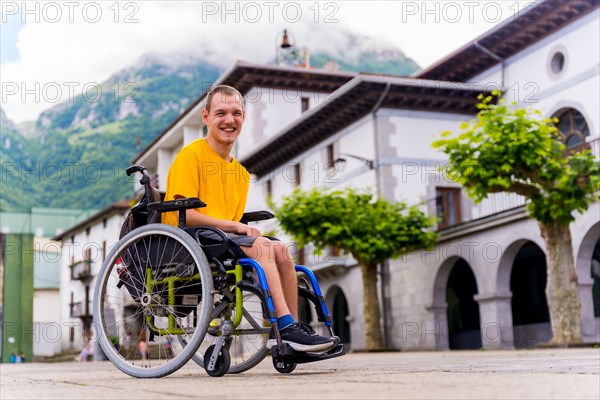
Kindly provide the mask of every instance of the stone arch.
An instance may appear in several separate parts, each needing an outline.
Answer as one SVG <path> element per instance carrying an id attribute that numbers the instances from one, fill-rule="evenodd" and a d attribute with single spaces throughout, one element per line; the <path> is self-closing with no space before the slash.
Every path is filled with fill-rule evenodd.
<path id="1" fill-rule="evenodd" d="M 545 293 L 547 277 L 546 257 L 544 251 L 534 241 L 520 240 L 509 246 L 510 251 L 505 262 L 509 264 L 510 271 L 508 285 L 511 296 L 512 327 L 514 338 L 514 347 L 519 348 L 531 347 L 541 343 L 549 341 L 552 337 L 548 306 Z M 506 290 L 506 265 L 502 265 L 502 275 L 498 277 L 503 280 L 503 289 Z"/>
<path id="2" fill-rule="evenodd" d="M 545 249 L 545 245 L 533 239 L 527 238 L 522 238 L 514 241 L 509 245 L 506 248 L 503 252 L 498 267 L 496 283 L 496 293 L 500 295 L 506 296 L 506 295 L 510 296 L 511 292 L 510 287 L 510 282 L 513 264 L 516 257 L 519 252 L 524 245 L 530 242 L 533 243 L 543 250 Z"/>
<path id="3" fill-rule="evenodd" d="M 345 295 L 342 289 L 339 286 L 335 285 L 328 289 L 326 297 L 326 301 L 330 314 L 332 318 L 334 334 L 339 337 L 342 343 L 349 344 L 351 343 L 351 337 L 349 319 L 349 306 Z"/>
<path id="4" fill-rule="evenodd" d="M 446 293 L 447 312 L 449 345 L 450 349 L 478 349 L 482 347 L 481 328 L 481 322 L 478 303 L 475 301 L 475 297 L 478 293 L 478 288 L 474 273 L 471 267 L 464 259 L 459 258 L 453 266 L 448 278 Z"/>
<path id="5" fill-rule="evenodd" d="M 481 348 L 481 332 L 479 326 L 471 326 L 480 324 L 479 307 L 473 298 L 477 293 L 477 281 L 472 269 L 466 260 L 458 256 L 451 256 L 441 263 L 434 281 L 433 302 L 430 309 L 434 314 L 434 321 L 436 332 L 436 349 L 461 348 Z M 465 293 L 465 287 L 461 288 L 456 286 L 456 282 L 460 282 L 460 278 L 452 274 L 459 273 L 462 277 L 470 274 L 471 280 L 468 286 L 475 289 Z M 448 318 L 456 318 L 454 306 L 464 314 L 476 312 L 476 317 L 467 317 L 460 315 L 455 321 Z M 456 330 L 456 322 L 464 325 Z M 457 288 L 462 293 L 456 293 Z M 453 287 L 449 291 L 449 284 Z M 468 323 L 464 318 L 469 318 Z M 455 269 L 458 265 L 459 270 Z"/>
<path id="6" fill-rule="evenodd" d="M 592 274 L 592 263 L 594 259 L 600 264 L 600 221 L 592 226 L 584 236 L 576 254 L 575 262 L 575 266 L 577 278 L 577 284 L 581 306 L 582 334 L 584 342 L 597 342 L 600 338 L 600 306 L 598 298 L 598 291 L 600 291 L 600 277 L 594 278 Z"/>

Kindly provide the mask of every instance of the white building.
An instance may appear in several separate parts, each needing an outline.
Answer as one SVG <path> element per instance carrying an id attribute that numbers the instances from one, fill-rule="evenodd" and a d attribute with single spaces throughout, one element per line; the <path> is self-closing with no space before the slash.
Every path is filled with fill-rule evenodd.
<path id="1" fill-rule="evenodd" d="M 558 126 L 569 146 L 589 146 L 599 157 L 599 77 L 600 47 L 598 0 L 569 1 L 547 0 L 481 36 L 433 66 L 411 78 L 330 72 L 321 70 L 237 63 L 217 81 L 236 87 L 245 95 L 247 117 L 243 132 L 236 145 L 236 156 L 255 177 L 247 211 L 266 208 L 266 197 L 271 194 L 276 202 L 295 188 L 355 186 L 369 188 L 388 200 L 423 204 L 423 211 L 442 216 L 439 244 L 433 252 L 417 252 L 383 265 L 381 293 L 384 329 L 387 346 L 398 349 L 493 348 L 527 347 L 547 340 L 551 332 L 544 289 L 546 277 L 544 246 L 537 223 L 526 216 L 521 198 L 500 193 L 475 206 L 460 187 L 441 176 L 437 167 L 445 163 L 445 154 L 431 148 L 430 144 L 442 130 L 457 131 L 460 122 L 474 117 L 477 94 L 499 88 L 521 106 L 532 106 L 560 119 Z M 304 252 L 304 262 L 316 271 L 333 314 L 337 333 L 354 348 L 364 348 L 361 276 L 353 260 L 334 254 L 316 259 Z M 600 261 L 600 217 L 597 203 L 571 225 L 582 312 L 584 341 L 600 341 L 599 276 L 592 278 L 592 259 Z M 204 129 L 200 116 L 206 92 L 135 159 L 135 163 L 144 164 L 164 191 L 167 172 L 174 157 L 183 146 L 203 135 Z"/>
<path id="2" fill-rule="evenodd" d="M 62 351 L 81 350 L 89 338 L 93 336 L 91 329 L 92 319 L 92 308 L 95 280 L 105 258 L 112 247 L 118 240 L 121 226 L 130 207 L 129 201 L 120 201 L 111 205 L 55 237 L 54 239 L 62 242 L 60 280 L 60 312 L 61 342 Z"/>

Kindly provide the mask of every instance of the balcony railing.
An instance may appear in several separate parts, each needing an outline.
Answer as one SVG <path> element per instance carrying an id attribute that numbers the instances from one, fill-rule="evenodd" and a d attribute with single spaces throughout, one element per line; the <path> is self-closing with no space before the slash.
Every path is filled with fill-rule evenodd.
<path id="1" fill-rule="evenodd" d="M 471 211 L 471 220 L 482 218 L 494 214 L 524 205 L 525 201 L 525 197 L 512 193 L 493 193 L 479 203 L 472 206 Z"/>
<path id="2" fill-rule="evenodd" d="M 460 205 L 461 212 L 456 214 L 453 219 L 457 221 L 450 223 L 448 218 L 444 219 L 436 214 L 438 208 L 436 203 L 436 199 L 430 199 L 418 206 L 419 210 L 423 212 L 427 215 L 433 215 L 441 219 L 437 229 L 444 229 L 458 224 L 467 222 L 489 216 L 507 210 L 525 205 L 525 197 L 511 193 L 493 193 L 477 204 L 473 204 L 470 200 L 466 200 L 469 209 L 465 211 L 465 204 Z M 461 202 L 465 202 L 465 196 L 460 196 Z"/>
<path id="3" fill-rule="evenodd" d="M 91 260 L 82 260 L 77 262 L 76 262 L 70 266 L 71 270 L 71 280 L 84 280 L 92 278 L 91 267 Z"/>
<path id="4" fill-rule="evenodd" d="M 89 302 L 82 301 L 80 302 L 75 302 L 70 304 L 70 317 L 73 318 L 82 318 L 91 317 L 91 313 L 90 312 L 91 308 Z"/>

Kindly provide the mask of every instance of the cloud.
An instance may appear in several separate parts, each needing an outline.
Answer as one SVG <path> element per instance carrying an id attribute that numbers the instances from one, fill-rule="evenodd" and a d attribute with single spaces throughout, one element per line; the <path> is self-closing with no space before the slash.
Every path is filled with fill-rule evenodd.
<path id="1" fill-rule="evenodd" d="M 82 93 L 83 88 L 104 81 L 117 71 L 136 62 L 142 55 L 151 52 L 173 62 L 192 56 L 201 58 L 227 69 L 236 60 L 264 63 L 275 59 L 277 35 L 286 29 L 293 35 L 299 47 L 308 46 L 311 52 L 328 51 L 335 53 L 350 48 L 346 45 L 352 37 L 349 32 L 375 38 L 371 45 L 381 41 L 392 43 L 422 66 L 428 65 L 497 23 L 476 14 L 470 22 L 463 4 L 461 19 L 449 23 L 450 9 L 444 11 L 445 2 L 338 1 L 314 2 L 169 1 L 127 2 L 5 2 L 2 7 L 7 4 L 17 7 L 16 14 L 26 23 L 17 36 L 18 61 L 0 64 L 3 108 L 11 119 L 18 122 L 35 119 L 42 111 Z M 508 8 L 514 2 L 503 2 L 504 17 L 510 16 Z M 438 8 L 429 14 L 421 7 Z M 59 7 L 60 17 L 48 4 Z M 23 3 L 31 12 L 23 14 Z M 468 2 L 479 4 L 482 11 L 484 2 Z"/>

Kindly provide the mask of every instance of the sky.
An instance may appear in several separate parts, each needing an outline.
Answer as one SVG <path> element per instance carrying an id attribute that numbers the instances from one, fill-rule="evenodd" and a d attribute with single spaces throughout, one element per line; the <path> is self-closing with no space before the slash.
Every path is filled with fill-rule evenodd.
<path id="1" fill-rule="evenodd" d="M 269 1 L 4 1 L 0 2 L 0 84 L 0 105 L 9 118 L 16 123 L 34 120 L 44 111 L 62 102 L 68 102 L 109 78 L 114 73 L 133 64 L 144 54 L 152 53 L 169 62 L 177 63 L 191 54 L 227 68 L 237 60 L 259 63 L 269 62 L 275 58 L 276 45 L 284 28 L 290 32 L 298 47 L 306 47 L 312 52 L 327 50 L 335 54 L 348 41 L 349 33 L 367 36 L 377 42 L 396 46 L 422 67 L 427 67 L 466 44 L 504 20 L 516 17 L 533 5 L 532 1 L 503 0 L 493 1 Z"/>

